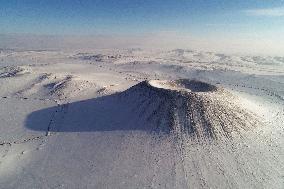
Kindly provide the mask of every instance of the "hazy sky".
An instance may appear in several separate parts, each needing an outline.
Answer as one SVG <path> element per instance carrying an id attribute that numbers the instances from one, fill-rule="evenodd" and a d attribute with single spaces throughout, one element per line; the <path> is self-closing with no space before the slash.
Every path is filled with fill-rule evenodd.
<path id="1" fill-rule="evenodd" d="M 18 33 L 64 35 L 94 35 L 98 34 L 141 35 L 155 33 L 168 33 L 172 34 L 192 37 L 197 39 L 210 41 L 219 40 L 234 43 L 246 42 L 250 41 L 256 43 L 255 46 L 271 44 L 276 44 L 273 48 L 281 51 L 280 48 L 284 47 L 284 0 L 275 1 L 271 0 L 238 0 L 234 1 L 224 0 L 119 0 L 31 0 L 0 0 L 0 34 Z"/>

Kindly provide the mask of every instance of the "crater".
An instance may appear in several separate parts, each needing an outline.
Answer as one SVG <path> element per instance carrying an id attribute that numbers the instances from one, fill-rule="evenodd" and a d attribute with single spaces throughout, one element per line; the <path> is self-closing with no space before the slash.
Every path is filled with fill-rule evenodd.
<path id="1" fill-rule="evenodd" d="M 194 92 L 212 92 L 217 91 L 217 87 L 211 84 L 206 83 L 201 81 L 196 80 L 181 79 L 177 80 L 151 80 L 147 82 L 152 86 L 157 88 L 161 88 L 171 90 L 181 91 Z"/>

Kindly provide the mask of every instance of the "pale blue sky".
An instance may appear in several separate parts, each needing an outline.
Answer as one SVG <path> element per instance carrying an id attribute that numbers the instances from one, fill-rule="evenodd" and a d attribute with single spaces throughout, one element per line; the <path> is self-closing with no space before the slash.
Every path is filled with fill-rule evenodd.
<path id="1" fill-rule="evenodd" d="M 101 34 L 124 36 L 122 41 L 125 41 L 127 36 L 155 36 L 150 39 L 146 37 L 150 42 L 162 42 L 163 46 L 174 43 L 178 47 L 183 45 L 186 46 L 190 45 L 195 47 L 199 46 L 205 49 L 211 48 L 225 50 L 231 49 L 245 51 L 284 54 L 284 0 L 238 0 L 234 1 L 224 0 L 0 0 L 0 34 L 22 34 L 75 35 L 86 36 Z M 170 43 L 166 43 L 165 39 L 173 38 Z M 139 40 L 143 42 L 145 41 L 140 37 Z"/>
<path id="2" fill-rule="evenodd" d="M 248 34 L 252 34 L 255 32 L 274 33 L 284 32 L 284 1 L 262 0 L 240 0 L 236 1 L 218 0 L 128 0 L 83 0 L 79 1 L 73 0 L 0 0 L 0 33 L 22 33 L 45 34 L 103 34 L 107 33 L 116 34 L 140 33 L 168 31 L 188 32 L 195 35 L 213 35 L 223 33 L 227 35 L 231 33 Z"/>

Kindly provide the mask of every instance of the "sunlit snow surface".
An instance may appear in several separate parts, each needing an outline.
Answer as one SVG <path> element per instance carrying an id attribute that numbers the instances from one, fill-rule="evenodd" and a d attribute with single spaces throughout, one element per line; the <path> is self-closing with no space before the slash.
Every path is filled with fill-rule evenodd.
<path id="1" fill-rule="evenodd" d="M 284 57 L 266 56 L 242 56 L 178 49 L 166 51 L 136 49 L 79 51 L 55 51 L 9 50 L 1 49 L 0 54 L 0 188 L 181 188 L 283 188 L 284 182 Z M 186 88 L 182 82 L 174 86 L 172 82 L 180 79 L 195 80 L 207 83 L 225 91 L 226 96 L 216 96 L 208 90 L 209 95 L 196 98 L 195 108 L 205 104 L 207 100 L 214 103 L 223 103 L 216 109 L 212 104 L 194 112 L 210 123 L 227 124 L 224 128 L 233 128 L 229 137 L 214 131 L 218 137 L 207 139 L 192 136 L 183 131 L 177 132 L 170 126 L 186 125 L 187 117 L 182 107 L 190 108 L 184 98 L 168 98 L 147 89 L 137 88 L 137 84 L 147 79 L 154 88 L 188 92 L 195 91 L 191 88 Z M 245 119 L 250 123 L 250 127 L 234 131 Z M 232 119 L 235 105 L 242 111 Z M 167 122 L 169 115 L 180 118 Z M 213 114 L 202 117 L 202 110 Z M 252 124 L 252 120 L 257 120 L 257 124 Z M 249 113 L 253 117 L 246 117 Z M 200 104 L 198 99 L 205 103 Z"/>

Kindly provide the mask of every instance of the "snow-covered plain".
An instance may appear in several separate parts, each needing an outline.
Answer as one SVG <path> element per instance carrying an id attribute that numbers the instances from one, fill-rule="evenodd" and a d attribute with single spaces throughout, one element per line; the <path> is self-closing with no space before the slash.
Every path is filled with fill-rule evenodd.
<path id="1" fill-rule="evenodd" d="M 135 49 L 120 49 L 57 51 L 0 49 L 0 188 L 162 188 L 284 188 L 284 57 L 268 56 L 245 56 L 177 49 L 168 51 Z M 177 85 L 171 81 L 183 79 L 206 82 L 224 93 L 218 95 L 212 92 L 185 94 L 186 85 Z M 194 120 L 197 127 L 192 127 L 188 120 Z M 188 124 L 193 130 L 184 131 Z M 206 129 L 210 130 L 210 135 L 203 134 Z M 150 80 L 147 85 L 143 85 L 143 80 Z"/>

